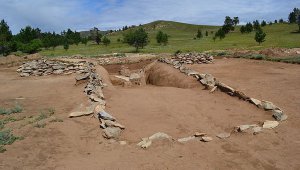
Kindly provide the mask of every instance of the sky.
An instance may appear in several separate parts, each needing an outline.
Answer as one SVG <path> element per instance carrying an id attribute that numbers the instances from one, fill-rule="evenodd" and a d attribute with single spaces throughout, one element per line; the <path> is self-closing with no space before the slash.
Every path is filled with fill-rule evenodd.
<path id="1" fill-rule="evenodd" d="M 14 34 L 18 33 L 21 29 L 28 25 L 39 28 L 43 31 L 53 31 L 60 32 L 69 28 L 76 31 L 88 30 L 96 26 L 101 30 L 116 29 L 121 28 L 126 25 L 136 25 L 148 23 L 157 20 L 168 20 L 194 24 L 209 25 L 222 25 L 224 20 L 225 16 L 239 16 L 241 24 L 255 20 L 261 20 L 272 21 L 282 19 L 287 20 L 288 15 L 295 7 L 300 8 L 300 0 L 259 0 L 255 1 L 237 0 L 0 0 L 0 18 L 5 20 Z"/>

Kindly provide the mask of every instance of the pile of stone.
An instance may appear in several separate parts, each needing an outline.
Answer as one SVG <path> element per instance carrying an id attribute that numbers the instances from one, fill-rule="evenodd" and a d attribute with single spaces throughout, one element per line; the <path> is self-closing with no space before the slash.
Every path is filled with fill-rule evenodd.
<path id="1" fill-rule="evenodd" d="M 214 58 L 211 55 L 203 53 L 178 53 L 180 54 L 176 54 L 176 56 L 171 58 L 176 61 L 177 61 L 182 64 L 209 64 L 213 63 Z"/>
<path id="2" fill-rule="evenodd" d="M 218 89 L 223 92 L 226 93 L 231 96 L 238 97 L 238 98 L 248 102 L 255 105 L 259 108 L 263 109 L 263 110 L 272 112 L 272 117 L 276 120 L 275 122 L 269 121 L 266 123 L 272 123 L 276 124 L 276 121 L 283 121 L 287 119 L 288 116 L 277 106 L 273 104 L 274 103 L 268 101 L 260 100 L 247 96 L 246 94 L 227 85 L 218 80 L 210 74 L 201 74 L 183 65 L 184 64 L 175 59 L 160 58 L 158 61 L 172 65 L 174 68 L 178 69 L 183 73 L 189 76 L 193 76 L 195 78 L 203 85 L 208 89 L 209 89 L 211 93 L 217 90 Z"/>
<path id="3" fill-rule="evenodd" d="M 92 104 L 91 104 L 94 109 L 85 113 L 75 115 L 71 113 L 69 117 L 75 117 L 85 115 L 94 114 L 94 116 L 98 118 L 100 123 L 100 127 L 105 130 L 103 130 L 103 136 L 108 139 L 118 139 L 118 138 L 122 131 L 125 127 L 119 123 L 116 122 L 116 118 L 115 118 L 111 115 L 105 111 L 106 104 L 104 95 L 102 90 L 106 85 L 103 81 L 101 77 L 95 71 L 94 66 L 92 63 L 88 63 L 87 72 L 88 73 L 82 73 L 82 74 L 75 77 L 76 81 L 76 84 L 80 84 L 77 82 L 87 82 L 87 85 L 85 87 L 84 92 L 89 98 Z"/>
<path id="4" fill-rule="evenodd" d="M 72 63 L 59 61 L 55 61 L 43 59 L 39 60 L 35 60 L 30 62 L 25 63 L 18 68 L 17 72 L 19 72 L 21 77 L 36 76 L 42 76 L 54 74 L 57 75 L 63 74 L 82 73 L 86 73 L 88 72 L 87 67 L 88 67 L 86 62 L 85 61 L 76 63 Z"/>

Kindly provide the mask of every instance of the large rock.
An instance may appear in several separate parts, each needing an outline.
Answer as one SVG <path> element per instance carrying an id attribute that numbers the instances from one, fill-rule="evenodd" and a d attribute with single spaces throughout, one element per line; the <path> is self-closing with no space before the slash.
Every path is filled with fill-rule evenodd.
<path id="1" fill-rule="evenodd" d="M 272 117 L 273 116 L 277 121 L 283 121 L 287 119 L 288 117 L 288 116 L 284 114 L 282 110 L 280 110 L 277 109 L 272 111 L 273 113 Z"/>
<path id="2" fill-rule="evenodd" d="M 103 136 L 108 139 L 118 139 L 120 135 L 122 130 L 120 128 L 116 127 L 107 127 L 109 128 L 105 128 L 103 131 Z"/>
<path id="3" fill-rule="evenodd" d="M 279 108 L 272 103 L 273 102 L 266 101 L 262 101 L 261 103 L 261 107 L 266 110 L 274 110 Z"/>
<path id="4" fill-rule="evenodd" d="M 201 136 L 201 141 L 205 142 L 209 142 L 213 140 L 213 138 L 208 136 L 203 136 L 202 138 Z"/>
<path id="5" fill-rule="evenodd" d="M 114 121 L 108 120 L 104 120 L 105 126 L 108 127 L 117 127 L 121 129 L 125 129 L 125 126 L 122 125 Z"/>
<path id="6" fill-rule="evenodd" d="M 216 85 L 220 90 L 229 94 L 232 95 L 234 94 L 235 90 L 231 87 L 221 82 L 218 82 L 217 80 Z"/>
<path id="7" fill-rule="evenodd" d="M 251 98 L 249 99 L 251 103 L 255 104 L 256 106 L 261 107 L 262 104 L 260 100 L 253 98 Z"/>
<path id="8" fill-rule="evenodd" d="M 216 136 L 221 139 L 229 138 L 230 137 L 230 133 L 223 132 L 225 133 L 221 133 L 217 135 Z"/>
<path id="9" fill-rule="evenodd" d="M 115 121 L 116 119 L 111 115 L 103 110 L 98 113 L 97 112 L 98 115 L 99 120 L 101 117 L 101 119 Z"/>
<path id="10" fill-rule="evenodd" d="M 203 77 L 200 81 L 202 84 L 211 88 L 215 87 L 216 83 L 216 79 L 210 74 L 205 74 L 204 79 Z"/>
<path id="11" fill-rule="evenodd" d="M 263 123 L 263 128 L 268 129 L 272 129 L 278 126 L 279 124 L 279 122 L 277 121 L 268 121 L 268 120 Z"/>
<path id="12" fill-rule="evenodd" d="M 142 138 L 142 141 L 137 144 L 139 146 L 142 148 L 147 148 L 151 145 L 154 140 L 161 140 L 165 139 L 170 140 L 173 138 L 165 133 L 159 132 L 158 132 L 147 138 Z"/>

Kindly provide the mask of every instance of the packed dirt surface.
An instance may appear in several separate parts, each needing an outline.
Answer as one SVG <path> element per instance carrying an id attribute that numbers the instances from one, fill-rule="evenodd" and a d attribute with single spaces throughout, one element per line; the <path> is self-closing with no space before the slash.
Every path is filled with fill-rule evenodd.
<path id="1" fill-rule="evenodd" d="M 103 139 L 98 120 L 89 116 L 69 119 L 68 114 L 81 105 L 85 106 L 89 99 L 83 94 L 84 84 L 75 87 L 75 75 L 35 77 L 22 78 L 15 72 L 17 68 L 0 68 L 0 81 L 1 107 L 10 107 L 16 100 L 23 105 L 24 111 L 16 116 L 29 116 L 39 114 L 40 109 L 51 107 L 56 109 L 53 117 L 61 118 L 63 122 L 48 122 L 44 128 L 37 128 L 30 124 L 19 128 L 20 121 L 7 124 L 14 129 L 14 134 L 26 137 L 6 147 L 7 151 L 0 154 L 0 169 L 300 169 L 300 137 L 299 133 L 300 123 L 299 113 L 300 109 L 300 69 L 298 65 L 241 59 L 217 59 L 214 64 L 204 65 L 185 65 L 201 73 L 210 73 L 223 82 L 255 98 L 271 101 L 283 109 L 289 117 L 287 121 L 282 122 L 275 130 L 265 130 L 256 136 L 251 133 L 233 133 L 229 138 L 221 140 L 215 136 L 219 133 L 233 131 L 233 127 L 245 124 L 259 124 L 266 120 L 273 120 L 270 112 L 266 112 L 248 103 L 218 91 L 210 93 L 197 81 L 166 64 L 160 63 L 155 64 L 147 74 L 148 85 L 128 88 L 111 85 L 108 74 L 116 74 L 120 65 L 105 66 L 108 72 L 100 66 L 99 73 L 108 87 L 103 89 L 107 104 L 106 110 L 119 120 L 126 127 L 119 140 L 126 141 L 127 145 L 120 145 L 118 141 Z M 176 139 L 190 136 L 197 132 L 203 132 L 214 138 L 212 142 L 191 141 L 184 144 L 167 141 L 156 141 L 147 149 L 142 149 L 136 145 L 143 137 L 147 137 L 157 132 L 164 132 Z M 131 69 L 140 69 L 149 63 L 141 63 L 136 65 L 130 65 Z"/>

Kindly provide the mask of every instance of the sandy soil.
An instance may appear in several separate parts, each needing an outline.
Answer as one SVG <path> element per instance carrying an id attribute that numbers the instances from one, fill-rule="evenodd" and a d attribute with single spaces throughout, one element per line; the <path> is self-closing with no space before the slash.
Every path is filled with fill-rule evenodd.
<path id="1" fill-rule="evenodd" d="M 254 106 L 220 92 L 211 94 L 200 85 L 190 86 L 180 86 L 186 84 L 195 84 L 195 80 L 191 79 L 180 81 L 183 74 L 165 64 L 159 64 L 157 71 L 152 77 L 164 75 L 164 79 L 155 79 L 151 85 L 129 88 L 116 87 L 106 88 L 104 92 L 108 104 L 106 110 L 117 118 L 126 128 L 120 140 L 125 140 L 129 144 L 122 146 L 117 142 L 103 139 L 97 120 L 89 117 L 83 117 L 72 119 L 67 118 L 69 112 L 80 105 L 87 103 L 87 98 L 82 92 L 84 85 L 74 86 L 74 76 L 56 76 L 21 78 L 14 72 L 16 68 L 0 69 L 0 81 L 1 106 L 9 106 L 20 96 L 26 98 L 20 101 L 26 111 L 20 114 L 27 116 L 37 114 L 40 108 L 54 107 L 56 111 L 54 116 L 65 120 L 60 123 L 47 123 L 46 128 L 35 128 L 30 125 L 13 131 L 18 135 L 25 136 L 25 139 L 6 147 L 7 152 L 0 154 L 0 169 L 300 169 L 300 137 L 299 133 L 300 123 L 299 117 L 300 105 L 300 67 L 296 65 L 249 60 L 235 59 L 221 59 L 210 65 L 194 65 L 190 67 L 200 72 L 211 73 L 226 83 L 256 98 L 269 100 L 281 107 L 289 115 L 289 119 L 274 130 L 268 130 L 255 136 L 248 133 L 233 134 L 229 139 L 223 140 L 216 139 L 215 135 L 222 132 L 230 132 L 235 125 L 258 123 L 265 120 L 272 120 L 270 113 L 262 111 Z M 143 137 L 147 137 L 157 132 L 164 132 L 175 138 L 186 137 L 192 135 L 197 131 L 204 132 L 213 137 L 214 141 L 207 143 L 192 141 L 185 144 L 163 141 L 155 142 L 147 151 L 139 148 L 135 145 Z M 115 68 L 110 68 L 109 72 L 115 72 Z M 131 66 L 136 69 L 141 66 Z"/>

